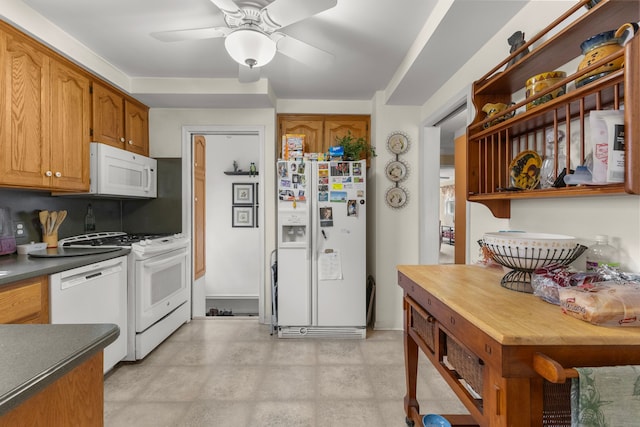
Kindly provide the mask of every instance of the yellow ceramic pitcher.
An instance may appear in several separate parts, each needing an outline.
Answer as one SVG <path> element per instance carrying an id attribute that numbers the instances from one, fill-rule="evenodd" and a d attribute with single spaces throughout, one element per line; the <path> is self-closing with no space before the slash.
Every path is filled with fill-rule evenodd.
<path id="1" fill-rule="evenodd" d="M 638 25 L 634 23 L 625 23 L 615 31 L 609 31 L 601 33 L 591 37 L 583 42 L 580 47 L 584 56 L 578 67 L 579 71 L 622 49 L 625 44 L 631 39 L 638 30 Z M 621 56 L 577 78 L 575 82 L 575 87 L 580 87 L 623 67 L 624 63 L 624 56 Z"/>

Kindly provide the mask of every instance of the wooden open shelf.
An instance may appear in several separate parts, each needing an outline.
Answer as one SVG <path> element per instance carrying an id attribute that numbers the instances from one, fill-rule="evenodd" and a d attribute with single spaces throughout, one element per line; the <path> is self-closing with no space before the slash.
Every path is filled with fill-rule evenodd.
<path id="1" fill-rule="evenodd" d="M 581 56 L 580 45 L 582 41 L 600 32 L 616 29 L 623 24 L 640 20 L 640 6 L 638 1 L 618 0 L 603 0 L 590 10 L 575 18 L 589 0 L 582 0 L 527 42 L 521 49 L 528 48 L 532 51 L 508 68 L 504 69 L 507 63 L 520 52 L 515 52 L 472 85 L 472 101 L 476 110 L 476 117 L 467 130 L 468 173 L 467 178 L 468 200 L 485 204 L 496 217 L 505 218 L 510 217 L 510 201 L 514 199 L 585 196 L 623 193 L 640 194 L 640 118 L 640 36 L 636 35 L 625 47 L 592 65 L 569 75 L 562 81 L 533 97 L 515 103 L 501 114 L 519 113 L 497 124 L 489 125 L 494 118 L 486 119 L 481 109 L 485 104 L 498 102 L 510 104 L 515 93 L 523 89 L 527 78 L 543 72 L 552 71 Z M 625 184 L 538 189 L 519 191 L 503 191 L 511 186 L 509 164 L 521 151 L 534 150 L 544 157 L 546 133 L 555 135 L 553 164 L 556 178 L 564 168 L 570 169 L 572 157 L 579 158 L 583 164 L 588 155 L 585 137 L 590 111 L 603 109 L 624 110 L 625 122 Z M 572 83 L 577 79 L 613 60 L 624 56 L 625 67 L 576 89 Z M 526 110 L 526 104 L 563 85 L 567 86 L 568 92 L 560 97 Z M 566 164 L 560 164 L 558 160 L 559 131 L 565 134 Z M 572 141 L 572 129 L 579 131 L 579 141 Z M 538 42 L 537 48 L 530 47 Z"/>

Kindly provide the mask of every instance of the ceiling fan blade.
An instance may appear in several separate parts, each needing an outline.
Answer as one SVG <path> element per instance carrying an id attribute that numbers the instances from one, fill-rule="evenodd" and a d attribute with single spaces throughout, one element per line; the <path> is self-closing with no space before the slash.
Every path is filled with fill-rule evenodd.
<path id="1" fill-rule="evenodd" d="M 232 0 L 211 0 L 211 2 L 224 12 L 233 15 L 241 11 L 240 10 L 240 9 L 236 3 Z"/>
<path id="2" fill-rule="evenodd" d="M 249 68 L 249 67 L 238 63 L 239 67 L 238 80 L 242 83 L 249 83 L 258 81 L 260 78 L 260 68 L 258 67 Z"/>
<path id="3" fill-rule="evenodd" d="M 334 7 L 337 3 L 337 0 L 275 0 L 274 2 L 265 7 L 262 11 L 262 18 L 275 28 L 284 27 Z"/>
<path id="4" fill-rule="evenodd" d="M 274 33 L 270 36 L 277 44 L 277 51 L 293 59 L 311 67 L 321 69 L 326 68 L 334 61 L 334 55 L 330 53 L 315 47 L 285 34 L 281 33 Z"/>
<path id="5" fill-rule="evenodd" d="M 149 35 L 161 41 L 168 42 L 172 42 L 190 40 L 196 40 L 214 38 L 224 37 L 230 33 L 230 29 L 226 27 L 210 27 L 206 28 L 190 29 L 168 31 L 154 32 Z"/>

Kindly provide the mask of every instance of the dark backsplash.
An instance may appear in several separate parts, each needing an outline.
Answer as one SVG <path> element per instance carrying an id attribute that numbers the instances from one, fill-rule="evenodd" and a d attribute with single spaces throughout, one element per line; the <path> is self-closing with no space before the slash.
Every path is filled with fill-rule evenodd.
<path id="1" fill-rule="evenodd" d="M 132 233 L 146 233 L 150 234 L 161 233 L 178 233 L 182 231 L 182 218 L 181 214 L 182 204 L 182 158 L 165 158 L 158 160 L 158 198 L 149 200 L 128 200 L 123 202 L 122 209 L 122 230 Z"/>
<path id="2" fill-rule="evenodd" d="M 50 192 L 0 188 L 0 207 L 11 208 L 12 220 L 24 223 L 26 232 L 24 237 L 17 239 L 18 244 L 41 241 L 42 235 L 38 214 L 39 210 L 67 210 L 68 216 L 59 228 L 59 239 L 84 233 L 84 220 L 88 204 L 92 204 L 96 225 L 96 231 L 124 231 L 134 233 L 176 233 L 181 231 L 182 183 L 181 158 L 158 159 L 158 198 L 149 200 L 133 199 L 118 200 L 95 198 L 50 196 Z"/>

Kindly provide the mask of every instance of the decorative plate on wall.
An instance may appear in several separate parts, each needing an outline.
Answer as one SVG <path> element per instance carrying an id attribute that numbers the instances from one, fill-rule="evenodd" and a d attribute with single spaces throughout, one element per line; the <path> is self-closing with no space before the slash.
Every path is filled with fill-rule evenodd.
<path id="1" fill-rule="evenodd" d="M 408 194 L 403 188 L 399 187 L 391 187 L 386 193 L 385 200 L 388 205 L 393 208 L 399 208 L 403 207 L 406 203 L 408 199 Z"/>
<path id="2" fill-rule="evenodd" d="M 387 147 L 391 153 L 396 154 L 403 154 L 408 150 L 409 146 L 409 138 L 405 133 L 401 132 L 393 132 L 388 138 L 387 143 Z"/>
<path id="3" fill-rule="evenodd" d="M 399 182 L 403 180 L 407 177 L 408 171 L 407 165 L 403 161 L 397 160 L 393 160 L 386 165 L 385 171 L 387 178 L 394 182 Z"/>

